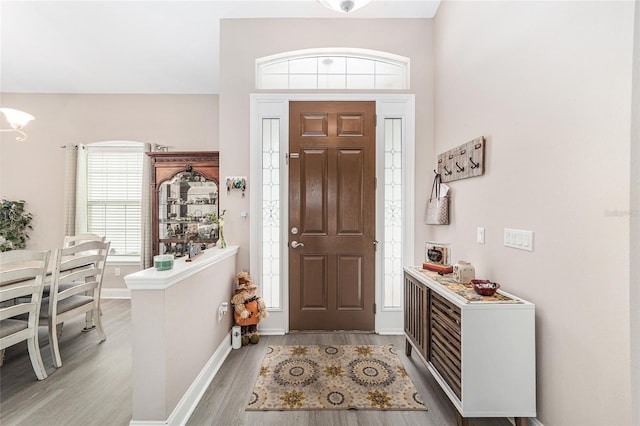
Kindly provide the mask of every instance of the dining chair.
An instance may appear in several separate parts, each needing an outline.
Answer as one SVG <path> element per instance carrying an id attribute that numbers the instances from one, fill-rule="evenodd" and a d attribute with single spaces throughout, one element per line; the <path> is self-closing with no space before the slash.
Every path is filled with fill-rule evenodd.
<path id="1" fill-rule="evenodd" d="M 99 241 L 103 242 L 106 240 L 106 236 L 102 236 L 92 233 L 82 233 L 71 236 L 65 236 L 63 242 L 63 247 L 70 247 L 79 243 L 89 241 Z M 92 311 L 86 313 L 84 332 L 93 330 L 95 327 Z M 75 283 L 69 283 L 59 287 L 57 291 L 61 291 L 76 285 Z M 63 325 L 61 322 L 57 328 L 58 338 L 61 336 Z M 45 297 L 49 295 L 50 286 L 45 285 L 44 294 Z"/>
<path id="2" fill-rule="evenodd" d="M 43 380 L 48 377 L 42 361 L 38 339 L 39 314 L 41 307 L 43 286 L 51 251 L 19 250 L 13 250 L 0 253 L 0 354 L 3 359 L 5 349 L 18 343 L 26 340 L 31 363 L 38 380 Z"/>
<path id="3" fill-rule="evenodd" d="M 73 236 L 65 236 L 63 242 L 63 248 L 70 247 L 77 244 L 81 242 L 92 241 L 98 241 L 105 242 L 106 237 L 91 233 L 84 233 Z M 50 287 L 49 283 L 45 283 L 43 293 L 44 297 L 49 296 L 50 291 Z M 61 291 L 71 287 L 78 284 L 76 283 L 71 283 L 60 286 L 57 291 Z"/>
<path id="4" fill-rule="evenodd" d="M 48 297 L 44 297 L 40 311 L 40 321 L 47 321 L 50 345 L 55 366 L 59 368 L 62 364 L 59 348 L 57 327 L 65 321 L 76 316 L 91 313 L 96 324 L 96 329 L 101 342 L 106 340 L 100 313 L 100 295 L 105 266 L 110 244 L 110 242 L 98 241 L 84 241 L 71 246 L 56 249 L 55 253 L 50 293 Z"/>
<path id="5" fill-rule="evenodd" d="M 99 241 L 104 242 L 106 238 L 105 236 L 100 236 L 96 234 L 92 233 L 83 233 L 78 235 L 70 236 L 64 236 L 63 247 L 68 247 L 72 246 L 81 242 L 92 241 Z"/>

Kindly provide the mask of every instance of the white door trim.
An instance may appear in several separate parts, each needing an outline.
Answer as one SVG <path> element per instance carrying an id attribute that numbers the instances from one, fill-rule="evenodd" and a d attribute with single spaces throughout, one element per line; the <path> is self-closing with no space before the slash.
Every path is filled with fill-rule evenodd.
<path id="1" fill-rule="evenodd" d="M 402 118 L 404 124 L 403 171 L 404 203 L 403 256 L 405 263 L 413 261 L 414 231 L 415 111 L 415 94 L 304 94 L 282 93 L 280 94 L 250 94 L 250 184 L 253 189 L 250 193 L 250 203 L 251 211 L 256 213 L 250 215 L 250 270 L 255 277 L 261 276 L 261 261 L 262 255 L 260 223 L 262 176 L 261 119 L 266 118 L 278 118 L 280 129 L 280 170 L 281 188 L 280 193 L 281 253 L 281 303 L 281 309 L 269 311 L 269 317 L 261 321 L 259 328 L 262 334 L 283 334 L 289 332 L 289 311 L 288 246 L 288 169 L 285 156 L 288 152 L 289 136 L 288 131 L 289 101 L 375 101 L 378 124 L 376 131 L 376 174 L 378 181 L 376 192 L 376 239 L 381 241 L 384 234 L 383 220 L 384 216 L 384 187 L 381 183 L 384 173 L 384 118 Z M 403 312 L 401 308 L 389 309 L 382 309 L 382 249 L 376 252 L 375 297 L 377 309 L 375 327 L 376 332 L 382 334 L 401 334 L 403 330 Z"/>

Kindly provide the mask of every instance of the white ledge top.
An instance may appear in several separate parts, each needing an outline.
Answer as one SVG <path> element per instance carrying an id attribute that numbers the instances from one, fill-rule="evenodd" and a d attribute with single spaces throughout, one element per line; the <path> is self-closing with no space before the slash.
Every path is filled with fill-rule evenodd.
<path id="1" fill-rule="evenodd" d="M 158 271 L 153 267 L 124 276 L 124 280 L 128 288 L 132 290 L 164 290 L 182 281 L 188 277 L 226 259 L 237 254 L 239 249 L 239 246 L 229 246 L 223 249 L 217 248 L 211 248 L 204 251 L 190 262 L 186 262 L 186 258 L 179 258 L 174 261 L 174 265 L 172 269 L 163 271 Z"/>

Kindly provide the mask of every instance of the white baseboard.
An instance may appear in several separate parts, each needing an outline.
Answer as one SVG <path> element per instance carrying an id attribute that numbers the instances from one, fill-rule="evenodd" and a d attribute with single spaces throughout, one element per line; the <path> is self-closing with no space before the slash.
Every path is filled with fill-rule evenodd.
<path id="1" fill-rule="evenodd" d="M 403 335 L 404 333 L 404 329 L 402 328 L 386 328 L 378 331 L 377 334 L 382 335 Z"/>
<path id="2" fill-rule="evenodd" d="M 287 334 L 284 329 L 276 328 L 268 328 L 264 329 L 262 328 L 258 328 L 259 333 L 266 336 L 269 335 L 283 335 Z M 390 328 L 388 329 L 384 329 L 380 330 L 377 334 L 384 335 L 404 335 L 404 329 Z"/>
<path id="3" fill-rule="evenodd" d="M 177 426 L 186 424 L 197 405 L 225 360 L 231 351 L 231 330 L 224 339 L 185 393 L 167 420 L 163 421 L 130 421 L 130 426 Z"/>
<path id="4" fill-rule="evenodd" d="M 533 426 L 544 426 L 537 418 L 529 417 L 531 418 L 527 418 L 528 422 Z M 511 424 L 515 426 L 515 419 L 511 417 L 509 417 L 508 420 Z"/>
<path id="5" fill-rule="evenodd" d="M 283 330 L 285 329 L 275 328 L 263 329 L 259 327 L 258 328 L 259 334 L 262 335 L 284 335 L 287 333 Z"/>
<path id="6" fill-rule="evenodd" d="M 131 299 L 131 293 L 130 289 L 126 288 L 101 288 L 101 299 Z"/>

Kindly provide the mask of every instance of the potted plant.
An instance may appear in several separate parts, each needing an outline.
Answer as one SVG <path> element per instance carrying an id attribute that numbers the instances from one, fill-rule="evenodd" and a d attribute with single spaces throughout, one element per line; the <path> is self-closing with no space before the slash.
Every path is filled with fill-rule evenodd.
<path id="1" fill-rule="evenodd" d="M 29 238 L 28 231 L 33 229 L 30 224 L 33 218 L 32 214 L 25 211 L 25 200 L 13 201 L 2 199 L 0 206 L 0 252 L 9 251 L 15 249 L 20 249 L 25 248 L 27 239 Z"/>

